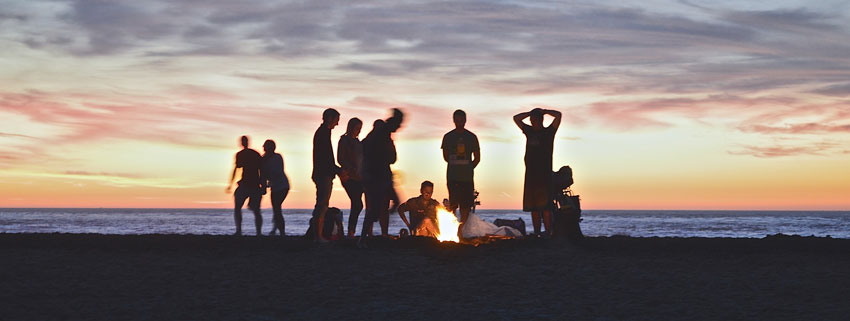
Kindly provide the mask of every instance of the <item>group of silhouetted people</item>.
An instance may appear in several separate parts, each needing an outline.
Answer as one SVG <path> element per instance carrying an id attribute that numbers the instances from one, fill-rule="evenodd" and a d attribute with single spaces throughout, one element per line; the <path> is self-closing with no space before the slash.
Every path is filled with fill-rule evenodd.
<path id="1" fill-rule="evenodd" d="M 312 172 L 311 177 L 316 187 L 316 200 L 311 219 L 311 237 L 318 242 L 327 242 L 323 229 L 335 178 L 339 178 L 351 202 L 349 215 L 347 236 L 353 239 L 360 213 L 364 208 L 363 199 L 365 195 L 365 212 L 360 238 L 372 236 L 374 222 L 380 223 L 382 235 L 388 235 L 390 213 L 397 209 L 404 223 L 413 235 L 433 235 L 437 233 L 436 208 L 441 205 L 432 198 L 434 186 L 429 180 L 421 183 L 419 196 L 400 203 L 394 187 L 391 166 L 398 159 L 392 134 L 400 129 L 405 115 L 400 109 L 392 109 L 392 115 L 386 119 L 375 120 L 372 129 L 361 142 L 359 138 L 363 122 L 356 117 L 349 120 L 345 132 L 338 140 L 336 160 L 331 141 L 331 132 L 339 123 L 340 113 L 329 107 L 322 114 L 322 122 L 313 135 Z M 237 168 L 242 168 L 242 176 L 234 193 L 234 216 L 237 235 L 241 235 L 242 208 L 246 200 L 255 217 L 256 234 L 262 235 L 261 197 L 270 190 L 273 212 L 273 227 L 269 235 L 285 235 L 285 225 L 281 207 L 290 187 L 284 168 L 283 157 L 276 151 L 276 143 L 271 140 L 265 140 L 263 156 L 249 148 L 248 136 L 242 136 L 240 141 L 243 149 L 237 153 L 228 191 L 236 175 Z M 550 232 L 551 206 L 554 194 L 552 183 L 552 157 L 555 134 L 560 125 L 561 112 L 537 108 L 514 116 L 514 120 L 527 139 L 524 161 L 526 166 L 524 187 L 523 210 L 532 213 L 532 221 L 535 234 L 541 234 L 541 218 L 548 234 Z M 449 195 L 447 209 L 452 212 L 459 210 L 461 224 L 465 223 L 475 202 L 474 170 L 482 160 L 478 137 L 465 128 L 467 117 L 465 111 L 457 110 L 452 115 L 455 128 L 443 136 L 441 147 L 447 165 L 446 178 Z M 555 117 L 548 127 L 543 126 L 544 115 Z M 409 220 L 404 216 L 405 211 L 410 214 Z M 530 125 L 523 121 L 529 117 Z"/>

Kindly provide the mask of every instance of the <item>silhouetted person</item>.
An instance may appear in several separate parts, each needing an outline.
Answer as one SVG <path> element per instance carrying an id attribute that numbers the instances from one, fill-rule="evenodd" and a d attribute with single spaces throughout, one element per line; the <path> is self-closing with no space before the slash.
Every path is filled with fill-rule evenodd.
<path id="1" fill-rule="evenodd" d="M 384 215 L 388 216 L 388 210 L 391 190 L 393 189 L 392 174 L 390 165 L 396 162 L 397 156 L 395 147 L 391 134 L 399 129 L 403 120 L 403 113 L 398 109 L 393 109 L 393 115 L 385 121 L 376 121 L 372 130 L 363 140 L 364 158 L 363 173 L 366 204 L 366 215 L 361 233 L 361 239 L 372 235 L 373 224 Z M 382 226 L 382 232 L 384 236 L 388 235 L 388 226 Z"/>
<path id="2" fill-rule="evenodd" d="M 438 201 L 432 199 L 434 186 L 432 182 L 428 181 L 421 182 L 420 192 L 420 196 L 412 198 L 401 204 L 398 208 L 398 213 L 400 217 L 405 224 L 412 235 L 425 236 L 436 236 L 439 231 L 437 224 L 437 209 L 440 205 Z M 404 215 L 405 211 L 409 213 L 410 220 Z"/>
<path id="3" fill-rule="evenodd" d="M 400 204 L 400 198 L 395 186 L 393 177 L 390 179 L 391 184 L 389 190 L 388 197 L 389 207 L 387 211 L 383 211 L 380 216 L 378 221 L 380 225 L 382 231 L 388 231 L 389 225 L 390 213 L 396 212 Z"/>
<path id="4" fill-rule="evenodd" d="M 241 136 L 240 141 L 243 149 L 236 154 L 235 159 L 235 165 L 226 192 L 230 193 L 231 187 L 235 178 L 237 169 L 242 168 L 241 179 L 237 182 L 238 186 L 234 193 L 234 215 L 236 230 L 235 235 L 241 235 L 242 212 L 241 210 L 247 198 L 248 201 L 248 207 L 253 211 L 255 218 L 256 235 L 261 236 L 262 217 L 260 211 L 261 198 L 264 191 L 261 186 L 260 175 L 261 157 L 259 153 L 252 149 L 248 148 L 249 141 L 247 136 Z"/>
<path id="5" fill-rule="evenodd" d="M 337 152 L 337 160 L 344 174 L 341 177 L 342 184 L 350 200 L 350 211 L 348 221 L 348 237 L 353 238 L 355 234 L 358 218 L 363 207 L 362 197 L 364 192 L 362 179 L 363 147 L 361 142 L 358 137 L 362 127 L 362 121 L 357 118 L 351 118 L 348 123 L 346 133 L 339 138 Z"/>
<path id="6" fill-rule="evenodd" d="M 266 140 L 263 146 L 264 147 L 263 162 L 261 170 L 261 181 L 263 188 L 268 187 L 271 189 L 270 197 L 273 210 L 273 227 L 269 234 L 274 236 L 277 230 L 281 236 L 285 236 L 285 222 L 282 213 L 282 203 L 285 199 L 290 189 L 290 185 L 284 169 L 284 161 L 282 155 L 275 152 L 276 148 L 276 143 L 272 140 Z"/>
<path id="7" fill-rule="evenodd" d="M 537 235 L 541 233 L 540 219 L 542 215 L 547 234 L 551 233 L 551 210 L 553 202 L 552 179 L 552 161 L 554 138 L 561 121 L 561 112 L 536 108 L 529 112 L 520 113 L 514 116 L 515 123 L 520 128 L 527 139 L 524 161 L 526 166 L 524 183 L 523 210 L 527 212 L 531 212 L 534 231 Z M 552 115 L 554 119 L 548 128 L 543 126 L 544 115 Z M 526 118 L 530 119 L 530 126 L 522 122 Z"/>
<path id="8" fill-rule="evenodd" d="M 444 159 L 447 163 L 447 183 L 450 206 L 449 210 L 453 212 L 460 207 L 460 223 L 465 222 L 474 204 L 474 169 L 480 162 L 480 153 L 479 142 L 476 135 L 465 129 L 466 113 L 461 110 L 457 110 L 452 114 L 455 128 L 444 135 L 441 147 Z"/>
<path id="9" fill-rule="evenodd" d="M 336 175 L 340 173 L 340 169 L 336 164 L 330 138 L 332 129 L 338 124 L 340 115 L 335 109 L 329 108 L 323 112 L 322 118 L 323 122 L 315 132 L 313 140 L 313 168 L 311 177 L 316 186 L 316 203 L 312 215 L 311 224 L 315 224 L 317 233 L 313 236 L 315 240 L 321 242 L 326 242 L 323 236 L 324 219 L 324 215 L 328 208 L 333 186 L 333 180 Z"/>

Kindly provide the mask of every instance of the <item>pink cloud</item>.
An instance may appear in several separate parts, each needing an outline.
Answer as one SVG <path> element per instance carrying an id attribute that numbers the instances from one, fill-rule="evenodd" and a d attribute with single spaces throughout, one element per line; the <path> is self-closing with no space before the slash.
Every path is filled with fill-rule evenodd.
<path id="1" fill-rule="evenodd" d="M 742 149 L 733 151 L 729 151 L 729 154 L 736 155 L 748 155 L 763 158 L 784 157 L 788 156 L 809 155 L 824 155 L 833 151 L 840 146 L 838 143 L 826 141 L 796 146 L 783 146 L 779 145 L 769 146 L 742 146 Z"/>
<path id="2" fill-rule="evenodd" d="M 766 134 L 812 134 L 835 133 L 850 133 L 850 124 L 842 125 L 833 125 L 817 123 L 805 123 L 801 124 L 791 124 L 784 126 L 772 126 L 758 125 L 744 126 L 740 128 L 742 131 Z"/>

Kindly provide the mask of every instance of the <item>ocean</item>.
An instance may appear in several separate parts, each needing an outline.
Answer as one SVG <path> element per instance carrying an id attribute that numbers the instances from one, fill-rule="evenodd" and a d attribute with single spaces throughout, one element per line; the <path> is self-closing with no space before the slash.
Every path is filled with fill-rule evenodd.
<path id="1" fill-rule="evenodd" d="M 760 238 L 774 234 L 780 234 L 842 238 L 850 238 L 850 212 L 846 211 L 682 211 L 660 210 L 585 210 L 582 214 L 581 228 L 586 236 L 607 236 L 620 235 L 638 237 L 715 237 Z M 225 209 L 117 209 L 99 208 L 95 209 L 25 208 L 0 208 L 0 233 L 88 233 L 111 234 L 203 234 L 224 235 L 234 233 L 233 210 Z M 307 229 L 311 209 L 284 209 L 286 235 L 303 235 Z M 532 230 L 530 215 L 518 210 L 478 210 L 477 214 L 483 219 L 491 222 L 498 218 L 509 219 L 522 218 L 526 223 L 528 232 Z M 243 213 L 243 234 L 254 235 L 254 215 L 246 209 Z M 397 234 L 404 225 L 396 214 L 391 214 L 390 234 Z M 263 209 L 263 234 L 271 230 L 271 209 Z M 357 235 L 362 224 L 363 216 L 361 212 Z M 346 225 L 349 212 L 343 208 Z M 379 226 L 375 223 L 375 235 L 380 234 Z"/>

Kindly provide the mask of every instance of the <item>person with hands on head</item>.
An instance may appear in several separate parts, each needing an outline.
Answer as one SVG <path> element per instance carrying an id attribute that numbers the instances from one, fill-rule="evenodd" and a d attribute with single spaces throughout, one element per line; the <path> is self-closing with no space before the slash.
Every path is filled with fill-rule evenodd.
<path id="1" fill-rule="evenodd" d="M 524 183 L 523 204 L 523 211 L 531 212 L 534 234 L 541 235 L 541 228 L 540 224 L 541 216 L 548 236 L 551 232 L 551 211 L 553 207 L 552 174 L 552 164 L 554 137 L 560 125 L 562 116 L 559 111 L 537 108 L 527 112 L 520 113 L 512 117 L 527 139 L 524 160 L 526 166 Z M 547 128 L 543 126 L 544 115 L 549 115 L 555 118 Z M 523 122 L 524 118 L 529 118 L 530 125 Z"/>

